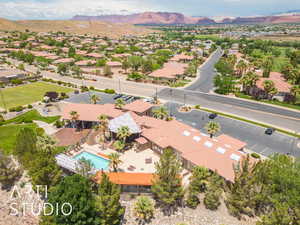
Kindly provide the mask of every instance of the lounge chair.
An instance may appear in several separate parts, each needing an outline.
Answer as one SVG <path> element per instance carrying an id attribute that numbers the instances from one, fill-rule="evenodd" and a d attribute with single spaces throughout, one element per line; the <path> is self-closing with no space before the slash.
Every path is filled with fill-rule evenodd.
<path id="1" fill-rule="evenodd" d="M 146 158 L 145 161 L 146 164 L 151 164 L 152 162 L 152 158 Z"/>
<path id="2" fill-rule="evenodd" d="M 129 171 L 133 171 L 137 168 L 131 165 L 127 168 Z"/>

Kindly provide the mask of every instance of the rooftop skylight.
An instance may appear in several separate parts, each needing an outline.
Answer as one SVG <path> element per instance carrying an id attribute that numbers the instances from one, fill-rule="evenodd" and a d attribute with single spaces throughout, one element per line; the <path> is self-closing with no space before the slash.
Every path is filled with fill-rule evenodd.
<path id="1" fill-rule="evenodd" d="M 240 160 L 240 156 L 237 155 L 233 153 L 233 155 L 232 153 L 230 157 L 232 160 L 239 161 Z"/>
<path id="2" fill-rule="evenodd" d="M 190 132 L 185 130 L 183 133 L 184 136 L 190 136 L 191 133 Z"/>
<path id="3" fill-rule="evenodd" d="M 218 152 L 222 154 L 224 154 L 226 151 L 227 150 L 221 147 L 219 147 L 215 150 Z"/>
<path id="4" fill-rule="evenodd" d="M 207 141 L 203 144 L 207 147 L 210 148 L 213 146 L 213 143 L 209 141 Z"/>
<path id="5" fill-rule="evenodd" d="M 194 141 L 199 142 L 201 139 L 202 138 L 198 136 L 194 136 L 193 139 Z"/>

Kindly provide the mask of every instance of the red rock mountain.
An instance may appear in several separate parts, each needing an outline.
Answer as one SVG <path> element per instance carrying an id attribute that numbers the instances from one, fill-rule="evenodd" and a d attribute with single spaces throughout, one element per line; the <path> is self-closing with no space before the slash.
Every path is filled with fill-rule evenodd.
<path id="1" fill-rule="evenodd" d="M 294 15 L 284 15 L 266 16 L 248 17 L 239 17 L 232 19 L 225 18 L 222 22 L 223 23 L 241 24 L 260 23 L 270 23 L 274 24 L 283 23 L 299 23 L 300 21 L 300 14 L 296 14 Z"/>
<path id="2" fill-rule="evenodd" d="M 140 13 L 129 15 L 113 15 L 91 16 L 82 16 L 78 15 L 73 17 L 72 20 L 98 20 L 107 22 L 118 23 L 142 24 L 211 24 L 215 23 L 215 21 L 205 17 L 189 17 L 184 15 L 180 13 L 160 12 L 143 12 L 145 13 Z"/>
<path id="3" fill-rule="evenodd" d="M 205 17 L 192 17 L 186 16 L 180 13 L 164 12 L 143 12 L 145 13 L 140 13 L 128 15 L 110 15 L 90 16 L 78 15 L 73 17 L 72 20 L 85 21 L 101 21 L 115 23 L 141 24 L 149 25 L 162 24 L 208 24 L 225 23 L 234 24 L 267 23 L 295 23 L 300 22 L 300 13 L 284 15 L 260 16 L 247 17 L 225 18 L 220 21 L 216 22 L 215 20 Z"/>

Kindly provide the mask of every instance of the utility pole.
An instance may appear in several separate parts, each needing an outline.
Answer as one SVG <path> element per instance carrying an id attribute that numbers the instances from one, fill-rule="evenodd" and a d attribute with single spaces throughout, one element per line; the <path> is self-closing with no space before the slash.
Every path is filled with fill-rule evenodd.
<path id="1" fill-rule="evenodd" d="M 186 105 L 186 94 L 184 92 L 184 105 Z"/>
<path id="2" fill-rule="evenodd" d="M 121 93 L 121 82 L 120 77 L 118 81 L 119 87 L 119 93 Z"/>

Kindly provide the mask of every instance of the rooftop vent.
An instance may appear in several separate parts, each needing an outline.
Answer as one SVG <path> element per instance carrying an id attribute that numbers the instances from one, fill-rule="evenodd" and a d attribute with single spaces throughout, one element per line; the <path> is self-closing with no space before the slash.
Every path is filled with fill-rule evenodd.
<path id="1" fill-rule="evenodd" d="M 191 133 L 185 130 L 183 133 L 184 136 L 190 136 Z"/>
<path id="2" fill-rule="evenodd" d="M 199 142 L 201 139 L 202 138 L 198 136 L 194 136 L 193 139 L 194 141 Z"/>
<path id="3" fill-rule="evenodd" d="M 239 156 L 235 154 L 231 154 L 230 158 L 233 160 L 238 161 L 240 160 L 240 156 Z"/>
<path id="4" fill-rule="evenodd" d="M 203 144 L 207 147 L 210 148 L 213 146 L 213 143 L 209 141 L 207 141 Z"/>
<path id="5" fill-rule="evenodd" d="M 219 147 L 215 150 L 218 152 L 222 154 L 224 154 L 226 151 L 227 150 L 221 147 Z"/>

